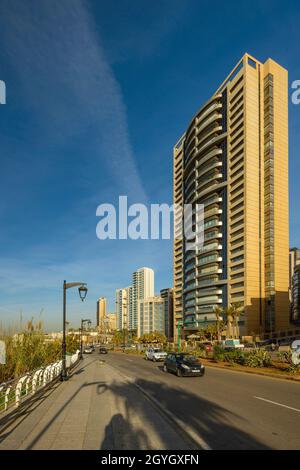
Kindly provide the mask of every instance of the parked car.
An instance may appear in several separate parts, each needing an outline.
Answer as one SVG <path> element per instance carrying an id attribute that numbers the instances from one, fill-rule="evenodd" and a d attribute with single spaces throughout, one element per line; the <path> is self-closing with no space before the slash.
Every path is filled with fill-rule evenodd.
<path id="1" fill-rule="evenodd" d="M 99 353 L 102 354 L 108 354 L 108 351 L 106 347 L 100 347 L 99 349 Z"/>
<path id="2" fill-rule="evenodd" d="M 199 347 L 200 349 L 205 351 L 206 352 L 211 352 L 213 350 L 213 346 L 212 342 L 208 341 L 204 342 L 199 343 Z"/>
<path id="3" fill-rule="evenodd" d="M 86 347 L 83 352 L 86 354 L 92 354 L 93 352 L 93 351 L 90 347 Z"/>
<path id="4" fill-rule="evenodd" d="M 197 358 L 187 353 L 173 353 L 169 354 L 165 360 L 163 368 L 164 372 L 170 372 L 175 373 L 178 377 L 189 376 L 203 376 L 205 373 L 205 368 Z"/>
<path id="5" fill-rule="evenodd" d="M 166 359 L 167 355 L 167 353 L 162 350 L 158 348 L 148 348 L 145 353 L 145 359 L 148 360 L 152 360 L 153 362 L 158 361 L 163 361 Z"/>

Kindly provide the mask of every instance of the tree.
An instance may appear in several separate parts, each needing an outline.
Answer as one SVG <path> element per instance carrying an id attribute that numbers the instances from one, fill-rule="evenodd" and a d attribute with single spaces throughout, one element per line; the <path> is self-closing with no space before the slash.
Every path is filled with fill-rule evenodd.
<path id="1" fill-rule="evenodd" d="M 227 336 L 230 338 L 239 338 L 239 327 L 238 325 L 240 316 L 242 315 L 242 305 L 240 304 L 233 304 L 228 307 L 225 310 L 227 318 Z"/>
<path id="2" fill-rule="evenodd" d="M 216 306 L 218 307 L 215 307 L 214 312 L 216 316 L 217 335 L 218 342 L 219 341 L 221 340 L 220 329 L 220 323 L 222 322 L 224 313 L 224 309 L 220 307 Z"/>
<path id="3" fill-rule="evenodd" d="M 115 332 L 114 330 L 113 339 L 113 343 L 117 345 L 118 345 L 122 344 L 124 336 L 124 335 L 123 331 L 117 330 Z"/>
<path id="4" fill-rule="evenodd" d="M 143 335 L 139 338 L 139 342 L 145 344 L 149 344 L 153 343 L 160 344 L 165 344 L 167 343 L 167 339 L 165 335 L 159 332 L 155 331 L 156 332 L 147 333 Z"/>

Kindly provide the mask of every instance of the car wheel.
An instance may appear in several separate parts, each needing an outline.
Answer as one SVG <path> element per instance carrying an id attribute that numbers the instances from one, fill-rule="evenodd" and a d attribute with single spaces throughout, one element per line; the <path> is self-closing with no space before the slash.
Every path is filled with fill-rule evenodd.
<path id="1" fill-rule="evenodd" d="M 182 377 L 182 373 L 180 369 L 178 368 L 177 367 L 176 372 L 177 377 Z"/>
<path id="2" fill-rule="evenodd" d="M 163 370 L 166 374 L 168 371 L 167 366 L 164 364 L 163 366 Z"/>

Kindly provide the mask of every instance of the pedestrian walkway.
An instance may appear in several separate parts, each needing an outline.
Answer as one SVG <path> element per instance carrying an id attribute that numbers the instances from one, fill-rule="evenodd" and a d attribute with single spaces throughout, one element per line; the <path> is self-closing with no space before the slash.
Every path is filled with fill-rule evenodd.
<path id="1" fill-rule="evenodd" d="M 93 354 L 82 362 L 69 380 L 63 383 L 59 383 L 37 407 L 18 422 L 14 422 L 9 428 L 2 431 L 0 426 L 0 449 L 70 449 L 74 450 L 89 449 L 117 450 L 130 449 L 182 449 L 189 449 L 188 445 L 161 413 L 134 385 L 130 383 L 115 369 Z"/>

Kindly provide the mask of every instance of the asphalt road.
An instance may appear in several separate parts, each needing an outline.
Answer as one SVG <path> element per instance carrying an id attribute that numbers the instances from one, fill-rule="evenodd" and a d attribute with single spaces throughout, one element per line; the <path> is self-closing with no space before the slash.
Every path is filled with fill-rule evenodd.
<path id="1" fill-rule="evenodd" d="M 300 384 L 293 382 L 236 372 L 211 368 L 207 368 L 205 376 L 200 378 L 179 378 L 172 374 L 163 372 L 161 363 L 153 363 L 145 360 L 141 357 L 124 353 L 111 352 L 106 356 L 102 356 L 105 361 L 122 375 L 128 378 L 162 405 L 166 411 L 187 424 L 211 449 L 300 449 Z"/>

